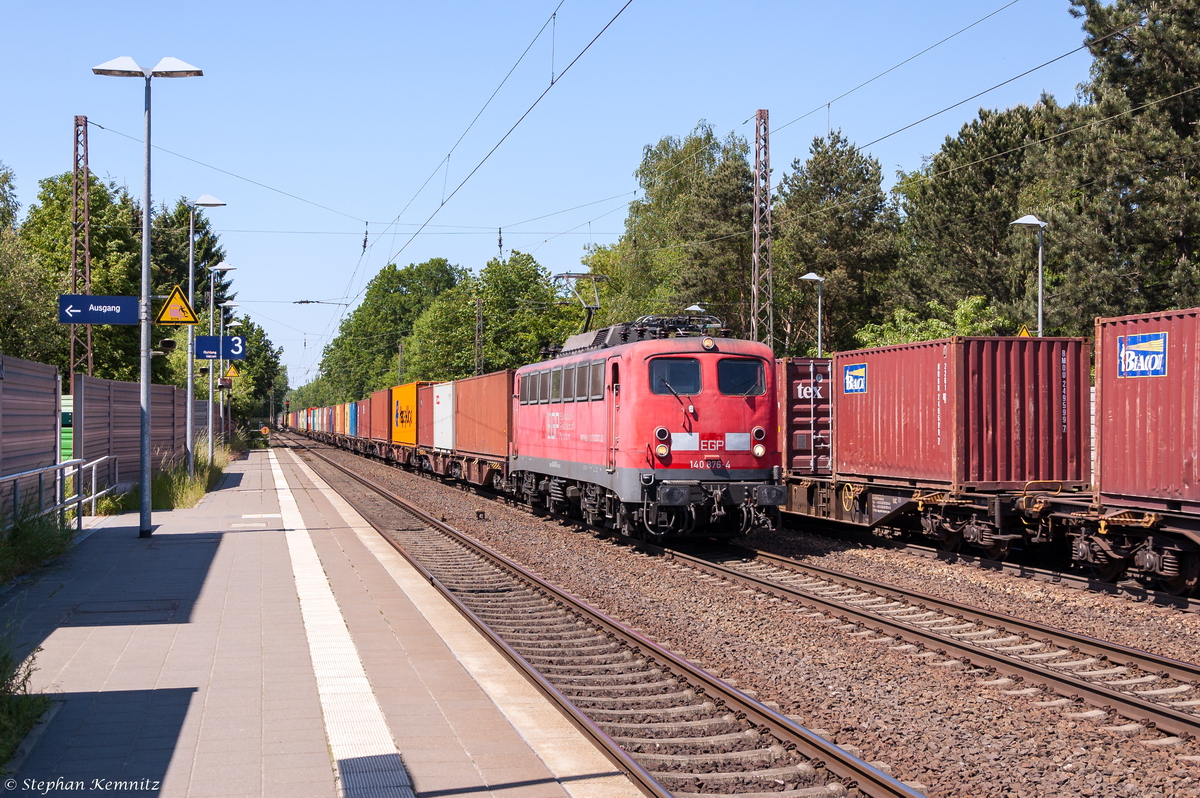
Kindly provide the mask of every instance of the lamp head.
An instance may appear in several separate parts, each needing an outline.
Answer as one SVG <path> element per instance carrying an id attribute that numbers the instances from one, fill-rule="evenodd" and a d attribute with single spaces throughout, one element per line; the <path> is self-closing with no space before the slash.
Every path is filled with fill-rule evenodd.
<path id="1" fill-rule="evenodd" d="M 221 207 L 226 205 L 226 203 L 208 194 L 205 194 L 194 200 L 189 200 L 185 203 L 190 207 Z"/>
<path id="2" fill-rule="evenodd" d="M 198 68 L 172 57 L 163 58 L 152 70 L 139 66 L 130 56 L 122 56 L 92 68 L 93 72 L 98 75 L 125 77 L 181 77 L 202 76 L 203 72 Z"/>
<path id="3" fill-rule="evenodd" d="M 1024 216 L 1017 220 L 1010 223 L 1010 226 L 1020 226 L 1040 229 L 1045 227 L 1048 223 L 1040 220 L 1034 215 L 1030 214 Z"/>
<path id="4" fill-rule="evenodd" d="M 814 272 L 810 272 L 798 278 L 802 280 L 811 281 L 824 282 L 826 278 L 822 277 L 818 275 Z"/>

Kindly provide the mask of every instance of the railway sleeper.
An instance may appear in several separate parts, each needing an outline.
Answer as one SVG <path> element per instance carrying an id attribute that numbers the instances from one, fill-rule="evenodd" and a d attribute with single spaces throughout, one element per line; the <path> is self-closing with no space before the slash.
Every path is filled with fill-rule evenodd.
<path id="1" fill-rule="evenodd" d="M 573 678 L 583 680 L 593 680 L 625 678 L 632 679 L 644 674 L 653 673 L 657 676 L 663 672 L 659 669 L 647 668 L 649 664 L 643 657 L 609 664 L 549 665 L 540 666 L 538 670 L 552 672 L 564 678 Z M 635 670 L 639 668 L 646 668 L 645 670 Z"/>
<path id="2" fill-rule="evenodd" d="M 609 734 L 622 733 L 631 734 L 637 732 L 645 733 L 684 734 L 688 732 L 710 732 L 716 729 L 734 727 L 740 725 L 735 714 L 727 714 L 699 720 L 668 723 L 637 723 L 601 722 L 597 723 Z"/>
<path id="3" fill-rule="evenodd" d="M 661 782 L 676 782 L 683 779 L 698 781 L 707 787 L 730 782 L 760 781 L 769 783 L 774 787 L 779 779 L 787 782 L 799 779 L 810 783 L 817 775 L 817 770 L 808 763 L 800 762 L 786 766 L 754 771 L 734 771 L 693 774 L 685 774 L 674 772 L 651 771 L 651 775 Z M 681 793 L 676 790 L 671 790 L 677 796 Z"/>
<path id="4" fill-rule="evenodd" d="M 718 711 L 717 705 L 709 700 L 702 703 L 676 707 L 652 709 L 639 709 L 635 708 L 623 709 L 597 709 L 589 710 L 587 714 L 591 717 L 595 716 L 612 718 L 625 717 L 635 717 L 676 718 L 709 714 Z M 643 724 L 647 721 L 639 721 Z"/>
<path id="5" fill-rule="evenodd" d="M 594 706 L 608 706 L 612 707 L 629 706 L 652 703 L 665 703 L 671 705 L 675 705 L 682 701 L 687 701 L 695 699 L 696 695 L 693 690 L 688 689 L 669 693 L 660 693 L 643 696 L 593 696 L 571 695 L 572 701 L 578 705 L 580 710 L 586 713 Z M 560 692 L 565 690 L 570 688 L 562 688 Z"/>
<path id="6" fill-rule="evenodd" d="M 578 683 L 581 688 L 594 683 L 612 682 L 637 683 L 639 679 L 658 679 L 670 675 L 657 668 L 652 668 L 647 670 L 631 671 L 625 670 L 609 674 L 544 673 L 547 679 L 557 684 L 568 686 Z"/>
<path id="7" fill-rule="evenodd" d="M 745 741 L 757 742 L 762 735 L 757 729 L 746 729 L 742 731 L 719 735 L 698 737 L 649 738 L 641 737 L 613 737 L 612 739 L 624 748 L 633 748 L 635 754 L 643 746 L 693 746 L 697 745 L 714 746 L 729 746 Z"/>
<path id="8" fill-rule="evenodd" d="M 654 764 L 660 767 L 664 765 L 691 766 L 713 763 L 741 763 L 762 762 L 773 763 L 791 756 L 782 745 L 776 744 L 768 747 L 742 751 L 729 751 L 717 753 L 685 754 L 637 753 L 635 757 L 642 765 Z"/>
<path id="9" fill-rule="evenodd" d="M 658 690 L 660 695 L 666 695 L 662 691 L 679 687 L 679 683 L 675 679 L 658 680 L 658 681 L 629 684 L 601 685 L 591 685 L 565 684 L 552 681 L 560 692 L 586 700 L 593 700 L 587 694 L 616 693 L 623 695 L 628 695 L 634 690 Z"/>

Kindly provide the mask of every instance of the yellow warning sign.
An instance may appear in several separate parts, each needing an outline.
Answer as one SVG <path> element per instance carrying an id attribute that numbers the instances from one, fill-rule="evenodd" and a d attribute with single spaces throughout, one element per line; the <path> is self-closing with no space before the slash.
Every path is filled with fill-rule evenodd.
<path id="1" fill-rule="evenodd" d="M 240 372 L 237 368 L 235 363 L 231 363 L 225 375 L 226 378 L 240 377 Z"/>
<path id="2" fill-rule="evenodd" d="M 1022 325 L 1021 330 L 1017 333 L 1017 337 L 1024 337 L 1028 338 L 1032 337 L 1027 325 Z"/>
<path id="3" fill-rule="evenodd" d="M 263 436 L 267 436 L 270 434 L 270 430 L 268 426 L 263 426 L 260 431 Z"/>
<path id="4" fill-rule="evenodd" d="M 168 299 L 155 318 L 155 324 L 174 325 L 193 325 L 198 324 L 199 320 L 186 298 L 180 287 L 176 285 L 172 290 Z"/>

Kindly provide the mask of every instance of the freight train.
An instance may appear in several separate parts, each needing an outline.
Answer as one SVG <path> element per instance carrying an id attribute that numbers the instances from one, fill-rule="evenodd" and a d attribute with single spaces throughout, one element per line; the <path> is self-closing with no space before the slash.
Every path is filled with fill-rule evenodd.
<path id="1" fill-rule="evenodd" d="M 641 538 L 687 535 L 737 535 L 772 524 L 780 512 L 795 519 L 813 517 L 928 540 L 951 551 L 964 547 L 1001 559 L 1012 549 L 1068 544 L 1073 560 L 1104 580 L 1136 573 L 1175 594 L 1194 593 L 1200 584 L 1200 308 L 1097 320 L 1094 389 L 1091 342 L 1083 338 L 956 338 L 840 353 L 826 359 L 774 358 L 767 346 L 731 338 L 715 318 L 653 317 L 574 336 L 542 363 L 448 383 L 413 383 L 379 392 L 361 402 L 287 414 L 283 425 L 339 446 L 501 491 L 528 503 Z"/>
<path id="2" fill-rule="evenodd" d="M 547 362 L 445 383 L 413 383 L 379 391 L 363 401 L 287 414 L 283 425 L 328 443 L 505 493 L 528 504 L 638 538 L 698 535 L 738 535 L 772 524 L 787 495 L 780 473 L 772 351 L 763 344 L 733 338 L 716 318 L 699 316 L 654 316 L 573 336 Z"/>

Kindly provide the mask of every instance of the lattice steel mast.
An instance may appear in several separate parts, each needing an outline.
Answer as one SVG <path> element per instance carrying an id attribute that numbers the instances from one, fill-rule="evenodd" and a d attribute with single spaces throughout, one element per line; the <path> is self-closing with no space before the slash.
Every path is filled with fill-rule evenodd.
<path id="1" fill-rule="evenodd" d="M 87 116 L 74 116 L 74 148 L 72 194 L 72 229 L 70 294 L 91 294 L 90 219 L 90 186 L 88 160 Z M 68 325 L 70 330 L 70 349 L 69 353 L 70 373 L 86 369 L 87 376 L 93 376 L 93 350 L 92 325 Z M 70 377 L 67 390 L 72 391 Z"/>
<path id="2" fill-rule="evenodd" d="M 751 305 L 751 339 L 762 341 L 773 349 L 773 272 L 771 252 L 771 196 L 769 150 L 769 116 L 767 108 L 756 111 L 755 148 L 755 162 L 753 178 L 753 227 Z"/>

